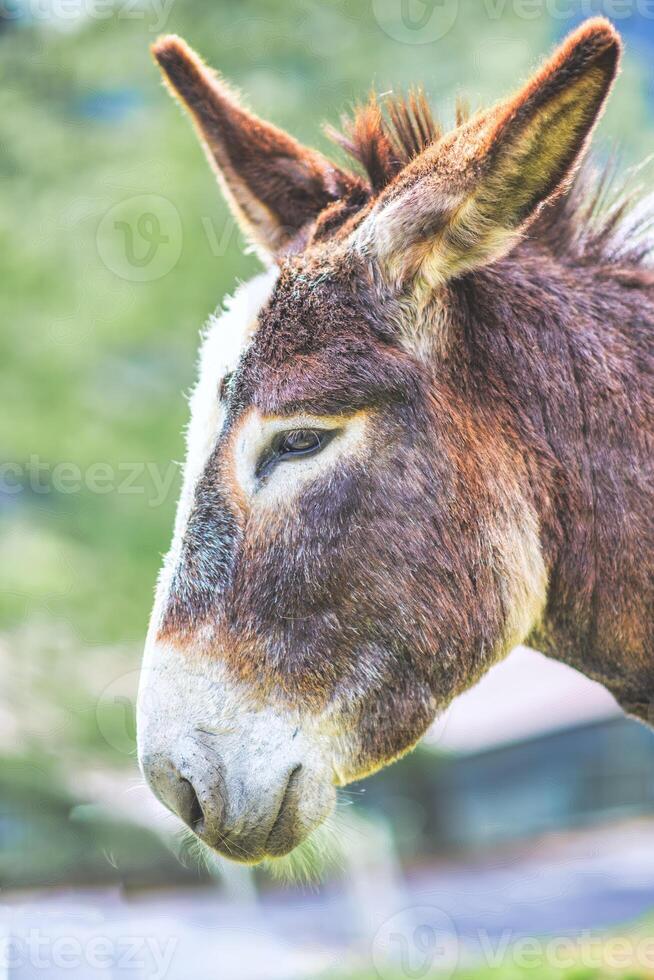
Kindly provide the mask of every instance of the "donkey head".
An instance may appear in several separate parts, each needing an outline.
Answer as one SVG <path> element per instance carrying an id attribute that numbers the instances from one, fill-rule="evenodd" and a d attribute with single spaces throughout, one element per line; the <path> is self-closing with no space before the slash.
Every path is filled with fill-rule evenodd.
<path id="1" fill-rule="evenodd" d="M 222 315 L 211 322 L 203 345 L 199 380 L 193 396 L 184 482 L 172 547 L 162 571 L 147 644 L 139 702 L 139 750 L 142 767 L 155 793 L 209 845 L 235 859 L 253 861 L 286 853 L 311 832 L 332 809 L 336 786 L 370 773 L 413 747 L 439 711 L 534 629 L 544 609 L 549 571 L 527 462 L 497 386 L 474 359 L 460 285 L 493 262 L 500 269 L 544 204 L 568 184 L 615 76 L 621 44 L 610 24 L 597 18 L 576 31 L 516 96 L 441 133 L 418 98 L 390 105 L 386 119 L 375 102 L 360 111 L 345 141 L 366 165 L 368 180 L 348 172 L 241 108 L 234 94 L 175 36 L 160 40 L 153 50 L 170 87 L 186 107 L 237 219 L 270 270 L 239 290 Z"/>

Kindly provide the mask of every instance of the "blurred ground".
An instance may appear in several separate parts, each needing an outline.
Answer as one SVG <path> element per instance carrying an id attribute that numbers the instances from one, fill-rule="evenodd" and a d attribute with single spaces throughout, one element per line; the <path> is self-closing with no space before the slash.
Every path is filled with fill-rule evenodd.
<path id="1" fill-rule="evenodd" d="M 10 976 L 26 980 L 39 976 L 38 962 L 50 964 L 48 977 L 130 976 L 178 980 L 209 975 L 230 980 L 266 980 L 347 975 L 373 968 L 383 977 L 449 976 L 457 968 L 493 968 L 515 973 L 528 949 L 533 969 L 540 958 L 549 970 L 575 956 L 588 971 L 600 965 L 602 944 L 608 956 L 619 955 L 630 976 L 654 976 L 654 944 L 645 927 L 623 928 L 623 922 L 641 918 L 654 903 L 654 824 L 649 820 L 542 838 L 527 849 L 508 848 L 492 857 L 447 862 L 417 869 L 402 877 L 386 868 L 372 869 L 370 858 L 353 864 L 338 882 L 318 891 L 271 890 L 257 897 L 233 881 L 226 894 L 207 888 L 127 895 L 114 891 L 55 892 L 6 896 L 12 907 L 0 917 L 16 965 Z"/>

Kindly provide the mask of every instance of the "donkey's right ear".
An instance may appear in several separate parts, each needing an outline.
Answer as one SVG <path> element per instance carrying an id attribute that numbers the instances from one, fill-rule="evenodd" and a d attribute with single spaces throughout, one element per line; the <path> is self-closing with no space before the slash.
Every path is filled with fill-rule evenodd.
<path id="1" fill-rule="evenodd" d="M 162 69 L 170 91 L 189 112 L 210 162 L 217 174 L 233 213 L 245 233 L 266 260 L 283 252 L 324 207 L 343 196 L 356 180 L 315 151 L 304 147 L 282 130 L 261 120 L 240 106 L 236 96 L 215 72 L 208 68 L 181 38 L 171 35 L 160 38 L 152 47 L 152 53 Z"/>
<path id="2" fill-rule="evenodd" d="M 404 291 L 417 284 L 428 290 L 504 256 L 519 240 L 543 204 L 567 186 L 584 151 L 617 72 L 621 49 L 620 37 L 607 19 L 594 17 L 572 33 L 525 85 L 512 97 L 468 121 L 421 152 L 380 195 L 374 207 L 354 233 L 353 246 L 372 259 L 390 285 Z"/>

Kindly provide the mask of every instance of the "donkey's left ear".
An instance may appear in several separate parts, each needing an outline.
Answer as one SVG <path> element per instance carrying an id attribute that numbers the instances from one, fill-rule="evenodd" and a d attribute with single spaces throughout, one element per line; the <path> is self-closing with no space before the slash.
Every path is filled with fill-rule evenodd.
<path id="1" fill-rule="evenodd" d="M 593 18 L 570 35 L 546 63 L 514 97 L 477 116 L 434 143 L 406 167 L 379 197 L 375 206 L 353 235 L 353 247 L 373 259 L 387 282 L 401 290 L 420 283 L 428 288 L 499 258 L 510 250 L 544 202 L 568 185 L 616 76 L 621 50 L 620 37 L 605 18 Z"/>
<path id="2" fill-rule="evenodd" d="M 169 88 L 190 114 L 210 162 L 217 174 L 233 213 L 247 236 L 257 246 L 265 259 L 276 256 L 286 249 L 307 224 L 326 206 L 341 197 L 356 181 L 317 152 L 304 147 L 280 129 L 259 119 L 242 107 L 234 93 L 178 36 L 170 35 L 159 39 L 152 47 L 152 53 L 162 69 Z"/>

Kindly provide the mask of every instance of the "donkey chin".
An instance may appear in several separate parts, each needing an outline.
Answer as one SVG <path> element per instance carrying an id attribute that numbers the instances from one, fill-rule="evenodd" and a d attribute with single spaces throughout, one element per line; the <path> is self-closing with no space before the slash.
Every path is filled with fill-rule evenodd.
<path id="1" fill-rule="evenodd" d="M 221 664 L 215 660 L 191 660 L 170 644 L 147 645 L 138 699 L 138 745 L 140 765 L 149 784 L 160 801 L 177 816 L 209 847 L 236 862 L 253 863 L 286 855 L 309 836 L 331 813 L 336 799 L 333 768 L 328 763 L 323 739 L 289 712 L 255 705 L 240 685 L 227 678 Z"/>

